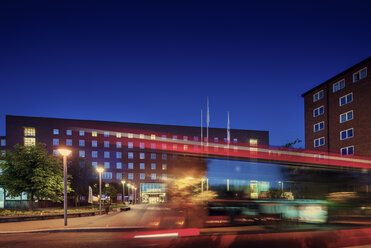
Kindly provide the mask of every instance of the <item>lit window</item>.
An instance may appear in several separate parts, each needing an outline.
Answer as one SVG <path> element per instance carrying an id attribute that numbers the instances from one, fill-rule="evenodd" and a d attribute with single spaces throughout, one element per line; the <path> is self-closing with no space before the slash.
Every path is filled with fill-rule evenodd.
<path id="1" fill-rule="evenodd" d="M 162 149 L 167 149 L 167 145 L 166 144 L 162 144 Z"/>
<path id="2" fill-rule="evenodd" d="M 104 141 L 104 146 L 105 148 L 109 148 L 109 141 Z"/>
<path id="3" fill-rule="evenodd" d="M 140 169 L 143 169 L 144 171 L 145 167 L 145 163 L 140 163 Z"/>
<path id="4" fill-rule="evenodd" d="M 79 140 L 79 145 L 80 147 L 84 147 L 85 145 L 85 140 Z"/>
<path id="5" fill-rule="evenodd" d="M 99 163 L 95 161 L 93 162 L 92 163 L 92 167 L 97 168 L 98 164 Z"/>
<path id="6" fill-rule="evenodd" d="M 128 169 L 133 169 L 133 163 L 128 163 Z"/>
<path id="7" fill-rule="evenodd" d="M 139 147 L 141 148 L 139 149 L 144 149 L 144 143 L 140 143 Z"/>
<path id="8" fill-rule="evenodd" d="M 55 135 L 59 135 L 59 129 L 53 129 L 53 134 Z"/>
<path id="9" fill-rule="evenodd" d="M 128 142 L 128 148 L 133 148 L 133 142 Z"/>
<path id="10" fill-rule="evenodd" d="M 116 169 L 122 169 L 122 163 L 121 162 L 117 162 L 116 165 Z"/>
<path id="11" fill-rule="evenodd" d="M 167 174 L 162 174 L 162 179 L 167 179 Z"/>
<path id="12" fill-rule="evenodd" d="M 92 137 L 97 137 L 97 131 L 92 131 Z"/>
<path id="13" fill-rule="evenodd" d="M 122 153 L 120 152 L 116 152 L 116 158 L 118 159 L 122 158 Z"/>
<path id="14" fill-rule="evenodd" d="M 134 176 L 133 173 L 128 173 L 128 179 L 132 180 L 133 178 L 134 180 Z"/>
<path id="15" fill-rule="evenodd" d="M 353 74 L 353 82 L 356 82 L 366 77 L 367 77 L 367 68 L 368 67 L 364 68 L 361 70 Z"/>
<path id="16" fill-rule="evenodd" d="M 109 151 L 105 151 L 104 154 L 104 158 L 110 158 L 110 152 Z"/>
<path id="17" fill-rule="evenodd" d="M 135 136 L 131 133 L 128 133 L 128 138 L 133 138 Z"/>
<path id="18" fill-rule="evenodd" d="M 235 137 L 233 140 L 234 143 L 237 143 L 238 141 L 237 137 L 236 139 Z"/>
<path id="19" fill-rule="evenodd" d="M 140 173 L 140 179 L 143 180 L 145 179 L 145 174 L 144 173 Z"/>
<path id="20" fill-rule="evenodd" d="M 140 134 L 139 137 L 140 139 L 144 139 L 144 134 Z"/>
<path id="21" fill-rule="evenodd" d="M 53 146 L 58 146 L 59 144 L 59 139 L 53 139 Z"/>
<path id="22" fill-rule="evenodd" d="M 172 140 L 173 138 L 173 140 L 177 140 L 177 136 L 173 136 Z"/>
<path id="23" fill-rule="evenodd" d="M 219 141 L 218 137 L 214 137 L 214 142 L 218 142 Z"/>
<path id="24" fill-rule="evenodd" d="M 167 159 L 167 154 L 162 154 L 162 159 L 165 160 Z"/>
<path id="25" fill-rule="evenodd" d="M 324 91 L 322 90 L 318 92 L 313 95 L 313 102 L 315 102 L 323 98 L 324 96 Z"/>
<path id="26" fill-rule="evenodd" d="M 92 147 L 97 147 L 97 142 L 98 141 L 94 140 L 92 142 Z"/>
<path id="27" fill-rule="evenodd" d="M 194 136 L 194 141 L 198 141 L 199 140 L 198 136 Z"/>
<path id="28" fill-rule="evenodd" d="M 0 147 L 1 146 L 6 146 L 6 140 L 5 139 L 1 139 Z"/>
<path id="29" fill-rule="evenodd" d="M 53 150 L 53 154 L 54 156 L 58 156 L 59 154 L 58 150 Z"/>
<path id="30" fill-rule="evenodd" d="M 79 151 L 79 156 L 80 158 L 84 158 L 85 156 L 85 151 Z"/>
<path id="31" fill-rule="evenodd" d="M 104 168 L 110 168 L 110 162 L 104 162 Z"/>
<path id="32" fill-rule="evenodd" d="M 122 173 L 116 173 L 116 179 L 120 180 L 121 178 L 122 180 Z"/>
<path id="33" fill-rule="evenodd" d="M 29 137 L 35 137 L 35 128 L 27 127 L 25 127 L 24 130 L 24 136 Z"/>
<path id="34" fill-rule="evenodd" d="M 133 159 L 133 152 L 128 152 L 128 159 Z"/>
<path id="35" fill-rule="evenodd" d="M 167 164 L 162 164 L 162 170 L 166 170 L 167 168 Z"/>
<path id="36" fill-rule="evenodd" d="M 151 153 L 151 159 L 156 159 L 156 153 Z"/>
<path id="37" fill-rule="evenodd" d="M 156 140 L 156 135 L 155 134 L 151 134 L 150 138 L 152 139 L 150 140 Z"/>
<path id="38" fill-rule="evenodd" d="M 349 111 L 345 113 L 340 115 L 340 123 L 344 123 L 345 122 L 353 119 L 353 110 L 352 110 L 350 111 Z"/>
<path id="39" fill-rule="evenodd" d="M 188 140 L 188 136 L 183 136 L 183 140 L 187 141 Z"/>
<path id="40" fill-rule="evenodd" d="M 156 180 L 156 175 L 157 174 L 153 173 L 151 175 L 151 180 Z"/>
<path id="41" fill-rule="evenodd" d="M 339 81 L 338 82 L 333 84 L 333 92 L 335 92 L 339 91 L 339 90 L 344 88 L 345 86 L 345 80 L 343 79 Z"/>
<path id="42" fill-rule="evenodd" d="M 66 145 L 68 146 L 72 146 L 72 139 L 66 139 Z"/>
<path id="43" fill-rule="evenodd" d="M 84 136 L 85 134 L 86 133 L 82 130 L 79 131 L 79 136 Z"/>
<path id="44" fill-rule="evenodd" d="M 323 137 L 319 138 L 314 140 L 314 147 L 316 147 L 323 146 L 325 143 L 325 138 Z"/>
<path id="45" fill-rule="evenodd" d="M 339 98 L 339 106 L 342 106 L 353 101 L 353 95 L 354 94 L 350 93 L 344 96 Z"/>
<path id="46" fill-rule="evenodd" d="M 70 135 L 68 136 L 72 135 L 72 130 L 66 130 L 66 135 Z"/>
<path id="47" fill-rule="evenodd" d="M 314 132 L 316 132 L 324 129 L 324 122 L 323 121 L 315 124 L 314 123 L 313 129 L 314 127 Z"/>
<path id="48" fill-rule="evenodd" d="M 354 146 L 351 146 L 343 148 L 340 149 L 341 155 L 345 156 L 350 155 L 354 155 Z"/>
<path id="49" fill-rule="evenodd" d="M 96 151 L 92 151 L 92 158 L 97 158 L 98 156 L 98 152 Z"/>
<path id="50" fill-rule="evenodd" d="M 120 142 L 116 142 L 116 148 L 121 148 L 122 147 L 122 143 Z"/>
<path id="51" fill-rule="evenodd" d="M 258 142 L 258 140 L 256 139 L 250 139 L 249 142 L 250 146 L 257 146 Z"/>
<path id="52" fill-rule="evenodd" d="M 102 179 L 112 179 L 112 172 L 103 172 L 102 175 Z"/>
<path id="53" fill-rule="evenodd" d="M 156 169 L 156 164 L 155 163 L 151 163 L 151 169 L 154 170 Z"/>
<path id="54" fill-rule="evenodd" d="M 145 159 L 145 153 L 140 153 L 140 159 Z"/>
<path id="55" fill-rule="evenodd" d="M 352 138 L 354 136 L 354 132 L 353 128 L 351 128 L 340 132 L 340 140 L 349 139 L 347 138 Z"/>
<path id="56" fill-rule="evenodd" d="M 116 133 L 116 138 L 121 138 L 122 136 L 122 134 L 120 133 Z"/>
<path id="57" fill-rule="evenodd" d="M 166 135 L 162 135 L 162 139 L 165 140 L 166 139 Z"/>
<path id="58" fill-rule="evenodd" d="M 104 137 L 109 137 L 109 132 L 104 132 Z"/>
<path id="59" fill-rule="evenodd" d="M 152 143 L 151 144 L 151 149 L 155 149 L 156 148 L 156 144 Z"/>
<path id="60" fill-rule="evenodd" d="M 316 117 L 320 115 L 324 114 L 324 106 L 322 106 L 313 110 L 313 117 Z"/>

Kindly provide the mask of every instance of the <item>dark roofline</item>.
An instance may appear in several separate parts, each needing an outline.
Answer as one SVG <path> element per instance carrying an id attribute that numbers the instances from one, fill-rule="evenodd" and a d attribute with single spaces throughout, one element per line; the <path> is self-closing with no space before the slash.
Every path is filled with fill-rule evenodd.
<path id="1" fill-rule="evenodd" d="M 369 57 L 354 65 L 342 72 L 336 75 L 324 82 L 320 84 L 306 92 L 301 95 L 303 97 L 315 90 L 318 89 L 324 85 L 325 85 L 332 81 L 338 77 L 342 76 L 342 75 L 346 74 L 351 71 L 363 64 L 367 62 L 369 60 L 371 60 L 371 56 L 369 56 Z"/>
<path id="2" fill-rule="evenodd" d="M 100 122 L 106 124 L 110 123 L 125 124 L 134 125 L 153 126 L 170 127 L 175 127 L 194 128 L 201 128 L 197 126 L 172 125 L 159 124 L 139 123 L 128 122 L 110 121 L 95 120 L 77 119 L 60 118 L 48 117 L 44 117 L 26 116 L 10 115 L 6 115 L 6 117 L 11 117 L 28 118 L 32 118 L 51 119 L 63 120 L 74 121 L 83 121 L 96 122 Z M 260 130 L 240 129 L 233 129 L 231 128 L 230 130 L 241 131 L 245 131 L 262 132 L 266 132 L 270 132 L 266 130 Z M 208 127 L 211 129 L 222 130 L 226 130 L 226 128 L 222 128 Z M 207 127 L 202 127 L 205 128 Z"/>

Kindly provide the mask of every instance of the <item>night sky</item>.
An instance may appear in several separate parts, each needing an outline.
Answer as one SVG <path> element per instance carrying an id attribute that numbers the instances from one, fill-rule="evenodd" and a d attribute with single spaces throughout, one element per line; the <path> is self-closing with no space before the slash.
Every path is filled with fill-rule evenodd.
<path id="1" fill-rule="evenodd" d="M 200 126 L 200 107 L 206 112 L 206 97 L 210 96 L 210 126 L 226 128 L 228 110 L 231 118 L 231 128 L 265 130 L 270 131 L 270 144 L 282 145 L 297 138 L 304 139 L 304 112 L 301 94 L 371 55 L 371 1 L 306 1 L 252 1 L 129 1 L 34 1 L 1 0 L 0 5 L 0 136 L 5 134 L 5 114 L 131 122 Z"/>

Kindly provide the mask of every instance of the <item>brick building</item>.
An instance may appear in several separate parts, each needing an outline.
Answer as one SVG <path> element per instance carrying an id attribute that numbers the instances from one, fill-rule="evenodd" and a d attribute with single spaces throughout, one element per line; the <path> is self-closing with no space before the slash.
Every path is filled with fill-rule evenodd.
<path id="1" fill-rule="evenodd" d="M 343 155 L 356 155 L 371 156 L 371 79 L 370 75 L 371 61 L 371 57 L 368 58 L 355 65 L 308 91 L 301 95 L 304 99 L 305 123 L 305 143 L 306 149 L 318 151 L 339 153 Z"/>
<path id="2" fill-rule="evenodd" d="M 14 116 L 6 115 L 6 136 L 1 138 L 0 150 L 11 149 L 15 144 L 32 145 L 38 142 L 46 143 L 46 149 L 57 156 L 57 148 L 66 147 L 73 151 L 69 160 L 78 159 L 82 166 L 104 167 L 103 182 L 109 183 L 114 181 L 120 183 L 122 179 L 137 187 L 137 198 L 143 202 L 156 202 L 163 201 L 166 197 L 166 191 L 164 182 L 168 177 L 172 177 L 172 171 L 176 163 L 177 156 L 181 153 L 182 149 L 187 149 L 192 146 L 201 146 L 200 127 L 180 126 L 148 124 L 67 119 L 32 117 Z M 269 145 L 269 131 L 259 131 L 230 129 L 232 143 L 245 142 L 255 145 Z M 218 128 L 209 128 L 209 141 L 214 143 L 227 144 L 227 134 L 226 129 Z M 206 127 L 203 132 L 206 133 Z"/>

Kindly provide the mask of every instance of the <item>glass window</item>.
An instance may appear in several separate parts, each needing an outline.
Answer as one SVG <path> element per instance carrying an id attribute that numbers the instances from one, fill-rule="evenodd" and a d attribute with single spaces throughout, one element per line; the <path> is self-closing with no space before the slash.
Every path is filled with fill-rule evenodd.
<path id="1" fill-rule="evenodd" d="M 120 133 L 116 133 L 116 138 L 121 138 L 122 136 L 122 134 Z"/>
<path id="2" fill-rule="evenodd" d="M 234 143 L 237 143 L 238 141 L 237 137 L 236 139 L 235 137 L 233 140 Z"/>
<path id="3" fill-rule="evenodd" d="M 53 146 L 58 146 L 59 144 L 59 139 L 53 139 Z"/>
<path id="4" fill-rule="evenodd" d="M 84 147 L 85 145 L 85 140 L 79 140 L 79 145 L 80 147 Z"/>
<path id="5" fill-rule="evenodd" d="M 53 154 L 54 156 L 58 156 L 59 154 L 60 153 L 56 150 L 53 150 Z"/>
<path id="6" fill-rule="evenodd" d="M 79 156 L 80 158 L 84 158 L 85 156 L 85 151 L 81 150 L 79 152 Z"/>
<path id="7" fill-rule="evenodd" d="M 104 168 L 110 168 L 110 162 L 104 162 Z"/>
<path id="8" fill-rule="evenodd" d="M 140 179 L 143 180 L 145 179 L 145 174 L 144 173 L 140 173 Z"/>
<path id="9" fill-rule="evenodd" d="M 199 140 L 198 136 L 194 136 L 194 141 L 198 141 Z"/>
<path id="10" fill-rule="evenodd" d="M 167 179 L 167 174 L 162 174 L 162 179 Z"/>
<path id="11" fill-rule="evenodd" d="M 325 144 L 325 140 L 324 137 L 320 137 L 322 138 L 315 139 L 314 142 L 314 147 L 324 146 L 323 145 Z"/>
<path id="12" fill-rule="evenodd" d="M 165 140 L 166 139 L 166 135 L 162 135 L 162 139 Z"/>
<path id="13" fill-rule="evenodd" d="M 353 74 L 353 82 L 356 82 L 366 77 L 367 77 L 367 68 L 368 67 L 364 68 L 361 70 Z"/>
<path id="14" fill-rule="evenodd" d="M 177 136 L 173 136 L 172 138 L 173 140 L 177 140 Z"/>
<path id="15" fill-rule="evenodd" d="M 354 94 L 350 93 L 344 96 L 339 98 L 339 106 L 342 106 L 353 101 L 353 95 Z"/>
<path id="16" fill-rule="evenodd" d="M 156 173 L 152 173 L 151 176 L 151 180 L 156 180 Z"/>
<path id="17" fill-rule="evenodd" d="M 257 146 L 258 142 L 258 140 L 256 139 L 249 139 L 249 142 L 250 146 Z"/>
<path id="18" fill-rule="evenodd" d="M 66 135 L 70 135 L 68 136 L 72 135 L 72 130 L 66 130 Z"/>
<path id="19" fill-rule="evenodd" d="M 165 160 L 167 159 L 167 154 L 162 154 L 162 159 Z"/>
<path id="20" fill-rule="evenodd" d="M 139 137 L 140 139 L 144 139 L 144 134 L 140 134 Z"/>
<path id="21" fill-rule="evenodd" d="M 116 148 L 122 148 L 122 143 L 120 142 L 116 142 Z"/>
<path id="22" fill-rule="evenodd" d="M 104 131 L 106 132 L 104 132 L 104 137 L 109 137 L 109 132 Z"/>
<path id="23" fill-rule="evenodd" d="M 24 136 L 29 137 L 35 137 L 35 128 L 31 127 L 25 127 L 24 130 Z"/>
<path id="24" fill-rule="evenodd" d="M 98 164 L 98 162 L 94 161 L 92 163 L 92 167 L 97 168 Z"/>
<path id="25" fill-rule="evenodd" d="M 334 84 L 333 85 L 333 92 L 335 92 L 339 91 L 339 90 L 344 88 L 345 86 L 345 80 L 343 79 L 338 82 Z"/>
<path id="26" fill-rule="evenodd" d="M 324 96 L 324 91 L 322 90 L 318 92 L 313 95 L 313 102 L 315 102 L 323 98 Z"/>
<path id="27" fill-rule="evenodd" d="M 353 128 L 349 129 L 348 129 L 340 132 L 340 140 L 349 139 L 347 138 L 352 138 L 354 134 L 353 133 Z"/>
<path id="28" fill-rule="evenodd" d="M 218 142 L 219 141 L 218 137 L 214 137 L 214 142 Z"/>
<path id="29" fill-rule="evenodd" d="M 167 168 L 167 164 L 162 164 L 162 170 L 166 170 Z"/>
<path id="30" fill-rule="evenodd" d="M 314 125 L 314 132 L 316 132 L 324 129 L 324 122 L 323 121 Z"/>
<path id="31" fill-rule="evenodd" d="M 145 153 L 140 153 L 140 159 L 145 159 Z"/>
<path id="32" fill-rule="evenodd" d="M 116 158 L 120 159 L 121 157 L 122 159 L 122 152 L 116 152 Z"/>
<path id="33" fill-rule="evenodd" d="M 117 162 L 116 165 L 116 169 L 122 169 L 122 163 L 121 162 Z"/>
<path id="34" fill-rule="evenodd" d="M 92 151 L 92 158 L 97 158 L 98 156 L 98 152 L 96 151 Z"/>
<path id="35" fill-rule="evenodd" d="M 122 178 L 122 173 L 116 173 L 116 179 L 121 180 Z"/>
<path id="36" fill-rule="evenodd" d="M 102 179 L 112 179 L 112 172 L 103 172 L 102 175 Z"/>
<path id="37" fill-rule="evenodd" d="M 340 151 L 341 155 L 347 156 L 348 155 L 354 155 L 354 146 L 348 146 L 350 147 L 341 148 Z"/>
<path id="38" fill-rule="evenodd" d="M 53 129 L 53 134 L 55 135 L 59 135 L 59 129 Z"/>
<path id="39" fill-rule="evenodd" d="M 133 148 L 133 142 L 128 142 L 128 148 L 131 148 L 129 149 Z"/>
<path id="40" fill-rule="evenodd" d="M 104 146 L 105 148 L 109 148 L 109 141 L 104 141 Z"/>
<path id="41" fill-rule="evenodd" d="M 133 138 L 135 136 L 131 133 L 128 133 L 128 138 Z"/>
<path id="42" fill-rule="evenodd" d="M 92 137 L 97 137 L 97 131 L 92 131 Z"/>
<path id="43" fill-rule="evenodd" d="M 140 145 L 140 149 L 144 149 L 144 143 L 140 143 L 139 147 Z"/>
<path id="44" fill-rule="evenodd" d="M 156 153 L 151 153 L 151 159 L 156 159 Z"/>
<path id="45" fill-rule="evenodd" d="M 155 134 L 151 134 L 150 138 L 152 139 L 150 140 L 156 140 L 156 135 Z"/>
<path id="46" fill-rule="evenodd" d="M 84 136 L 85 134 L 86 133 L 82 130 L 79 131 L 79 136 Z"/>
<path id="47" fill-rule="evenodd" d="M 145 163 L 140 163 L 140 169 L 145 169 Z"/>
<path id="48" fill-rule="evenodd" d="M 156 144 L 152 143 L 151 144 L 151 149 L 156 149 Z"/>
<path id="49" fill-rule="evenodd" d="M 104 158 L 110 158 L 110 152 L 108 151 L 104 151 Z"/>
<path id="50" fill-rule="evenodd" d="M 133 152 L 128 152 L 128 159 L 133 159 Z"/>
<path id="51" fill-rule="evenodd" d="M 131 162 L 129 163 L 128 164 L 128 169 L 133 169 L 133 165 L 135 165 Z"/>
<path id="52" fill-rule="evenodd" d="M 324 114 L 324 106 L 322 106 L 313 110 L 313 117 L 316 117 L 320 115 Z"/>
<path id="53" fill-rule="evenodd" d="M 342 123 L 353 119 L 353 110 L 348 112 L 347 112 L 340 115 L 340 123 Z"/>
<path id="54" fill-rule="evenodd" d="M 98 141 L 94 140 L 92 142 L 92 147 L 97 147 L 97 142 Z"/>
<path id="55" fill-rule="evenodd" d="M 187 141 L 188 140 L 188 136 L 183 136 L 183 140 Z"/>
<path id="56" fill-rule="evenodd" d="M 156 164 L 155 163 L 151 163 L 151 169 L 154 170 L 156 169 Z"/>
<path id="57" fill-rule="evenodd" d="M 66 145 L 68 146 L 72 146 L 72 139 L 66 139 Z"/>
<path id="58" fill-rule="evenodd" d="M 134 180 L 134 174 L 132 173 L 128 173 L 128 179 L 132 180 L 133 178 Z"/>

